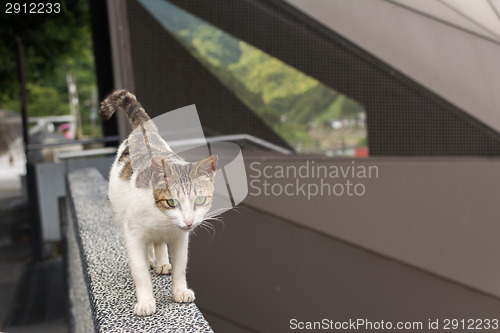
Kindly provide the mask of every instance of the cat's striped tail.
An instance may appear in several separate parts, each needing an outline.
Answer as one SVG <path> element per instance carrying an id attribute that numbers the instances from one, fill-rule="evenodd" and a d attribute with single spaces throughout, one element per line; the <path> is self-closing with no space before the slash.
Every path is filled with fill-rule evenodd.
<path id="1" fill-rule="evenodd" d="M 132 125 L 133 129 L 137 127 L 150 120 L 150 118 L 137 100 L 136 96 L 126 90 L 116 90 L 106 97 L 102 102 L 100 106 L 100 111 L 101 117 L 105 120 L 109 119 L 115 112 L 119 109 L 123 110 Z"/>

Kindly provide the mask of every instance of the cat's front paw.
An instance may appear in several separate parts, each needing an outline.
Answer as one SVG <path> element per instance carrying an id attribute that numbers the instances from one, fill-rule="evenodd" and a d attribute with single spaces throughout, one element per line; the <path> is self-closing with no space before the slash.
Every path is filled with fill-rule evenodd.
<path id="1" fill-rule="evenodd" d="M 191 302 L 195 300 L 195 295 L 193 290 L 189 289 L 185 288 L 187 289 L 179 289 L 173 290 L 173 292 L 174 300 L 179 303 L 184 303 Z"/>
<path id="2" fill-rule="evenodd" d="M 164 275 L 170 274 L 171 272 L 172 267 L 171 264 L 166 264 L 156 267 L 156 270 L 157 274 Z"/>
<path id="3" fill-rule="evenodd" d="M 156 312 L 156 307 L 155 300 L 153 299 L 151 300 L 139 302 L 135 305 L 134 310 L 134 315 L 141 316 L 147 316 L 151 315 Z"/>

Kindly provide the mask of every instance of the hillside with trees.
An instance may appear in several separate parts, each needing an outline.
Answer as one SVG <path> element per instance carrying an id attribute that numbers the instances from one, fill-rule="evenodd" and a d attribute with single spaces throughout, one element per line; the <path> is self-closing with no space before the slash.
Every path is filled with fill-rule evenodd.
<path id="1" fill-rule="evenodd" d="M 366 129 L 364 123 L 364 107 L 355 101 L 275 58 L 168 3 L 164 3 L 163 7 L 150 8 L 151 12 L 159 21 L 192 55 L 210 71 L 248 107 L 263 119 L 265 123 L 290 144 L 298 153 L 316 153 L 332 155 L 341 155 L 346 148 L 366 145 Z M 141 1 L 147 7 L 151 5 L 145 1 Z"/>

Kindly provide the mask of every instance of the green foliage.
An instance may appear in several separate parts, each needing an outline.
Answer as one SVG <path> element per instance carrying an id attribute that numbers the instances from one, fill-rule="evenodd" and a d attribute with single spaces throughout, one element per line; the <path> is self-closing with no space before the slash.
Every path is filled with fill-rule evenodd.
<path id="1" fill-rule="evenodd" d="M 158 3 L 141 0 L 141 2 L 153 15 L 194 57 L 230 90 L 250 109 L 254 112 L 274 131 L 299 152 L 327 152 L 347 146 L 354 147 L 360 136 L 366 135 L 363 126 L 359 126 L 358 122 L 350 119 L 356 119 L 363 110 L 362 106 L 331 88 L 258 49 L 193 16 L 185 11 L 167 2 Z M 342 126 L 347 127 L 339 131 L 333 129 L 334 120 L 343 119 Z"/>
<path id="2" fill-rule="evenodd" d="M 248 44 L 240 41 L 240 47 L 242 51 L 242 55 L 239 61 L 227 68 L 232 74 L 246 84 L 250 91 L 261 95 L 265 103 L 269 103 L 276 98 L 286 98 L 294 95 L 303 93 L 319 83 L 316 80 L 307 76 L 291 67 Z"/>
<path id="3" fill-rule="evenodd" d="M 13 15 L 4 14 L 0 23 L 0 36 L 3 42 L 0 46 L 0 108 L 20 112 L 19 91 L 17 71 L 15 35 L 20 37 L 24 47 L 24 58 L 25 76 L 27 84 L 28 116 L 66 115 L 70 113 L 66 74 L 71 74 L 77 86 L 84 135 L 97 134 L 89 126 L 93 104 L 92 97 L 96 89 L 96 83 L 92 45 L 88 2 L 83 0 L 67 0 L 62 2 L 62 13 L 58 15 L 23 15 L 19 14 Z"/>
<path id="4" fill-rule="evenodd" d="M 28 109 L 31 116 L 60 115 L 69 114 L 69 107 L 67 100 L 63 102 L 59 91 L 54 88 L 50 86 L 43 86 L 35 84 L 29 83 L 27 85 L 27 92 L 30 97 L 30 102 L 28 105 Z M 43 103 L 35 102 L 37 101 L 43 101 Z"/>
<path id="5" fill-rule="evenodd" d="M 238 42 L 221 31 L 209 27 L 209 26 L 198 25 L 192 30 L 183 30 L 187 33 L 183 36 L 187 36 L 193 46 L 199 50 L 201 56 L 205 58 L 215 66 L 227 66 L 239 60 L 241 53 Z"/>
<path id="6" fill-rule="evenodd" d="M 360 138 L 358 142 L 357 147 L 367 147 L 368 145 L 368 139 L 365 135 L 365 137 Z"/>
<path id="7" fill-rule="evenodd" d="M 25 56 L 25 73 L 27 81 L 34 82 L 48 78 L 54 78 L 54 72 L 68 57 L 73 57 L 80 52 L 85 42 L 84 36 L 90 27 L 84 23 L 89 21 L 88 5 L 86 1 L 63 1 L 63 11 L 59 14 L 7 14 L 3 12 L 0 22 L 0 37 L 2 41 L 0 45 L 0 91 L 12 98 L 14 91 L 13 82 L 17 80 L 17 58 L 15 37 L 19 36 L 23 43 Z"/>
<path id="8" fill-rule="evenodd" d="M 331 124 L 333 120 L 355 118 L 364 109 L 359 104 L 318 81 L 259 50 L 226 34 L 212 26 L 191 20 L 191 26 L 184 26 L 181 31 L 172 31 L 177 38 L 190 52 L 246 105 L 258 115 L 271 128 L 287 142 L 298 151 L 309 152 L 327 151 L 333 140 L 324 140 L 322 136 L 333 138 Z M 359 138 L 355 137 L 362 131 L 335 136 L 334 141 L 338 141 L 338 146 L 345 146 L 345 141 L 356 143 Z"/>

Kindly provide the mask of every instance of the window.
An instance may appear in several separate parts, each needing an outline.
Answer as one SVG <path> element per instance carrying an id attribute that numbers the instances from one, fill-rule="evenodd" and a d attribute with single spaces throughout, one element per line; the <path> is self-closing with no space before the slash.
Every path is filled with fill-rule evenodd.
<path id="1" fill-rule="evenodd" d="M 190 14 L 166 1 L 153 1 L 139 0 L 143 7 L 204 66 L 250 109 L 258 116 L 298 153 L 311 154 L 322 154 L 330 156 L 367 156 L 367 130 L 365 124 L 365 108 L 355 101 L 251 45 Z"/>

